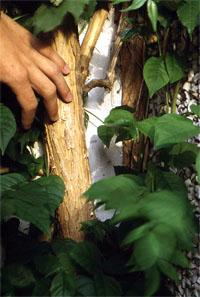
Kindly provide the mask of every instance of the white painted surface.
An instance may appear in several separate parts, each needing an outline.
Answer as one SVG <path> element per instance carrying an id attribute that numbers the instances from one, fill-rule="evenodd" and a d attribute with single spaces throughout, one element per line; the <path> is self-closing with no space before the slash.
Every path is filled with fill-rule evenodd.
<path id="1" fill-rule="evenodd" d="M 113 139 L 109 149 L 106 148 L 100 139 L 97 134 L 97 127 L 102 124 L 100 121 L 90 114 L 89 115 L 89 122 L 86 134 L 86 139 L 88 151 L 92 182 L 95 182 L 103 178 L 113 176 L 114 172 L 113 165 L 122 165 L 122 152 L 121 143 L 115 144 Z M 93 56 L 91 60 L 89 69 L 90 73 L 87 82 L 93 79 L 102 79 L 106 77 L 106 73 L 109 65 L 111 48 L 116 31 L 116 27 L 113 20 L 114 16 L 113 10 L 111 10 L 105 23 L 101 34 L 95 48 Z M 116 79 L 113 88 L 111 92 L 106 92 L 104 88 L 95 88 L 89 92 L 89 97 L 87 102 L 85 108 L 97 116 L 103 121 L 108 115 L 110 111 L 113 107 L 121 105 L 121 99 L 122 95 L 121 91 L 119 74 L 116 74 Z M 99 219 L 104 220 L 112 216 L 112 212 L 104 211 L 102 209 L 95 212 Z"/>

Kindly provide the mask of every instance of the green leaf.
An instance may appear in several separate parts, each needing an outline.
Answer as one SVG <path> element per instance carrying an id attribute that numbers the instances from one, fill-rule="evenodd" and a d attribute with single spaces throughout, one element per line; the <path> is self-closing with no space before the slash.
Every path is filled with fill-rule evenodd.
<path id="1" fill-rule="evenodd" d="M 158 11 L 157 4 L 152 0 L 148 0 L 147 3 L 147 9 L 148 15 L 151 21 L 154 32 L 157 32 L 157 27 L 158 15 Z"/>
<path id="2" fill-rule="evenodd" d="M 137 240 L 146 235 L 154 225 L 156 223 L 152 222 L 147 222 L 149 223 L 144 224 L 139 227 L 135 229 L 134 229 L 127 234 L 121 244 L 122 246 L 132 243 Z"/>
<path id="3" fill-rule="evenodd" d="M 27 287 L 31 285 L 35 282 L 35 278 L 34 278 L 33 274 L 29 268 L 24 265 L 23 265 L 16 263 L 17 264 L 12 264 L 8 265 L 3 268 L 3 273 L 5 274 L 12 286 L 22 288 Z"/>
<path id="4" fill-rule="evenodd" d="M 131 27 L 126 27 L 128 28 L 125 28 L 121 35 L 121 41 L 126 41 L 131 39 L 135 37 L 135 36 L 139 33 L 135 32 L 135 28 Z"/>
<path id="5" fill-rule="evenodd" d="M 25 145 L 29 143 L 33 143 L 38 140 L 39 137 L 41 133 L 41 127 L 39 127 L 39 125 L 34 124 L 31 129 L 25 132 L 21 132 L 21 131 L 17 133 L 17 140 L 19 144 L 20 142 L 20 146 L 21 148 L 20 152 L 22 155 Z"/>
<path id="6" fill-rule="evenodd" d="M 159 268 L 163 274 L 164 274 L 173 280 L 178 281 L 179 281 L 179 278 L 176 270 L 173 265 L 168 262 L 164 260 L 160 260 L 158 264 Z"/>
<path id="7" fill-rule="evenodd" d="M 129 131 L 133 139 L 135 137 L 137 133 L 136 129 L 136 125 L 137 121 L 129 111 L 121 109 L 115 109 L 117 108 L 113 109 L 112 109 L 108 117 L 105 119 L 104 123 L 110 126 L 111 127 L 121 127 L 128 128 Z"/>
<path id="8" fill-rule="evenodd" d="M 38 272 L 44 275 L 44 276 L 53 274 L 59 271 L 60 270 L 60 266 L 57 257 L 52 255 L 42 255 L 44 256 L 37 257 L 34 261 L 35 266 Z"/>
<path id="9" fill-rule="evenodd" d="M 182 59 L 174 53 L 168 53 L 167 51 L 165 61 L 167 70 L 169 77 L 170 83 L 173 83 L 181 79 L 184 75 L 184 64 Z"/>
<path id="10" fill-rule="evenodd" d="M 28 164 L 27 163 L 27 168 L 30 175 L 33 177 L 38 174 L 39 170 L 43 168 L 44 164 L 44 160 L 43 157 L 40 157 L 36 159 L 34 158 L 32 162 Z"/>
<path id="11" fill-rule="evenodd" d="M 95 1 L 93 0 L 85 0 L 79 1 L 77 9 L 77 2 L 75 1 L 67 0 L 63 0 L 61 4 L 57 7 L 50 5 L 50 3 L 44 3 L 38 8 L 33 17 L 34 34 L 38 34 L 41 32 L 46 32 L 50 31 L 54 29 L 62 23 L 67 13 L 71 13 L 73 15 L 76 22 L 78 21 L 80 17 L 83 13 L 86 6 L 87 5 L 91 4 Z"/>
<path id="12" fill-rule="evenodd" d="M 76 279 L 75 277 L 76 290 L 78 297 L 79 295 L 84 296 L 96 296 L 96 294 L 95 285 L 93 280 L 87 276 L 83 275 L 77 275 Z"/>
<path id="13" fill-rule="evenodd" d="M 34 288 L 32 295 L 33 296 L 50 296 L 49 287 L 50 289 L 50 284 L 51 280 L 49 279 L 42 279 L 42 278 L 38 280 L 37 281 Z"/>
<path id="14" fill-rule="evenodd" d="M 84 112 L 84 127 L 87 129 L 88 128 L 89 116 L 87 112 Z"/>
<path id="15" fill-rule="evenodd" d="M 156 117 L 151 117 L 153 118 L 149 118 L 142 121 L 138 122 L 138 127 L 139 131 L 147 136 L 151 139 L 153 140 L 154 139 L 155 129 L 155 125 L 157 121 L 160 118 Z"/>
<path id="16" fill-rule="evenodd" d="M 4 205 L 4 209 L 7 203 L 16 213 L 12 213 L 23 219 L 32 223 L 43 232 L 50 236 L 49 226 L 50 224 L 50 215 L 54 216 L 54 212 L 59 205 L 63 198 L 65 189 L 64 184 L 61 178 L 57 176 L 51 176 L 47 177 L 43 177 L 28 183 L 21 183 L 18 185 L 12 187 L 12 189 L 8 190 L 3 193 L 2 202 Z"/>
<path id="17" fill-rule="evenodd" d="M 149 297 L 147 296 L 152 296 L 158 289 L 160 285 L 161 279 L 160 274 L 158 270 L 154 265 L 153 267 L 145 271 L 145 281 L 144 296 Z"/>
<path id="18" fill-rule="evenodd" d="M 94 183 L 83 195 L 88 198 L 87 201 L 91 201 L 96 199 L 100 199 L 104 203 L 106 203 L 106 209 L 122 209 L 126 206 L 127 202 L 130 209 L 130 203 L 134 209 L 134 203 L 136 198 L 140 197 L 146 190 L 144 186 L 143 179 L 137 176 L 126 174 L 125 175 L 121 175 L 103 179 L 99 181 Z"/>
<path id="19" fill-rule="evenodd" d="M 200 117 L 200 104 L 196 105 L 193 104 L 189 107 L 191 108 L 191 112 L 195 114 L 199 117 Z"/>
<path id="20" fill-rule="evenodd" d="M 107 276 L 101 273 L 94 275 L 95 286 L 97 291 L 97 295 L 100 296 L 110 297 L 111 296 L 121 296 L 122 292 L 121 287 L 118 281 L 113 278 L 114 277 Z"/>
<path id="21" fill-rule="evenodd" d="M 174 16 L 174 13 L 173 13 L 168 10 L 165 9 L 167 8 L 163 6 L 163 0 L 162 3 L 160 2 L 156 5 L 158 5 L 158 20 L 161 25 L 162 26 L 166 29 L 165 30 L 170 26 L 174 19 L 175 17 L 176 19 L 176 13 Z M 173 2 L 171 1 L 170 1 L 171 3 Z"/>
<path id="22" fill-rule="evenodd" d="M 73 277 L 73 279 L 76 274 L 76 270 L 74 264 L 74 263 L 71 258 L 69 253 L 68 253 L 65 251 L 66 252 L 62 252 L 58 253 L 56 257 L 57 257 L 57 262 L 59 263 L 60 267 L 61 270 L 68 274 L 72 277 Z"/>
<path id="23" fill-rule="evenodd" d="M 6 191 L 11 189 L 17 185 L 26 181 L 24 177 L 20 174 L 16 173 L 11 173 L 2 175 L 1 174 L 0 183 L 1 194 Z"/>
<path id="24" fill-rule="evenodd" d="M 133 0 L 132 4 L 127 8 L 122 10 L 123 11 L 127 11 L 139 9 L 141 7 L 142 7 L 147 0 Z M 113 4 L 117 4 L 116 2 L 118 1 L 114 2 Z"/>
<path id="25" fill-rule="evenodd" d="M 115 129 L 113 127 L 105 126 L 107 125 L 102 125 L 98 127 L 97 132 L 99 137 L 107 147 L 108 148 L 109 148 L 110 142 L 115 133 Z"/>
<path id="26" fill-rule="evenodd" d="M 192 121 L 188 119 L 183 116 L 175 114 L 166 114 L 159 118 L 155 125 L 154 146 L 156 150 L 160 148 L 169 146 L 170 145 L 178 143 L 183 142 L 187 139 L 196 136 L 199 132 L 199 128 L 194 126 Z"/>
<path id="27" fill-rule="evenodd" d="M 51 296 L 55 296 L 56 297 L 65 296 L 67 297 L 74 296 L 75 291 L 74 282 L 70 275 L 69 275 L 62 271 L 61 271 L 57 273 L 53 280 L 51 284 L 50 290 Z"/>
<path id="28" fill-rule="evenodd" d="M 81 222 L 82 227 L 81 225 L 80 231 L 82 231 L 88 234 L 90 234 L 94 235 L 97 240 L 102 241 L 104 237 L 105 233 L 105 231 L 109 229 L 109 227 L 106 223 L 102 222 L 97 219 L 93 219 L 95 220 L 84 221 L 86 222 Z"/>
<path id="29" fill-rule="evenodd" d="M 158 190 L 168 190 L 176 194 L 178 194 L 183 197 L 181 198 L 187 197 L 187 189 L 184 182 L 182 178 L 170 172 L 168 172 L 160 170 L 157 169 L 157 170 L 156 174 L 154 178 L 155 182 L 155 189 Z"/>
<path id="30" fill-rule="evenodd" d="M 151 268 L 157 261 L 159 257 L 160 253 L 160 245 L 158 237 L 156 236 L 154 232 L 151 232 L 146 235 L 146 236 L 135 242 L 134 253 L 136 264 L 137 265 L 139 266 L 141 270 L 145 270 Z"/>
<path id="31" fill-rule="evenodd" d="M 200 152 L 199 152 L 196 159 L 196 166 L 195 164 L 198 175 L 198 182 L 200 185 Z"/>
<path id="32" fill-rule="evenodd" d="M 115 1 L 113 0 L 112 5 L 114 5 L 125 2 L 130 2 L 132 0 L 117 0 Z"/>
<path id="33" fill-rule="evenodd" d="M 16 215 L 23 220 L 30 222 L 33 224 L 44 233 L 49 237 L 51 236 L 50 229 L 50 219 L 49 214 L 47 210 L 43 208 L 39 208 L 33 205 L 27 203 L 23 203 L 25 202 L 18 199 L 15 199 L 14 202 L 15 207 L 16 211 Z"/>
<path id="34" fill-rule="evenodd" d="M 16 122 L 13 114 L 8 107 L 7 108 L 4 104 L 0 103 L 0 148 L 3 156 L 9 142 L 14 135 L 16 131 Z"/>
<path id="35" fill-rule="evenodd" d="M 199 151 L 199 149 L 196 145 L 191 143 L 183 142 L 184 143 L 180 143 L 176 144 L 169 148 L 163 148 L 159 156 L 161 161 L 165 162 L 165 165 L 172 167 L 178 168 L 182 168 L 187 167 L 195 163 L 196 157 Z"/>
<path id="36" fill-rule="evenodd" d="M 144 66 L 143 73 L 143 75 L 149 91 L 150 99 L 155 93 L 155 92 L 163 87 L 168 84 L 169 80 L 169 77 L 167 72 L 165 66 L 164 62 L 161 57 L 150 57 L 146 62 Z"/>
<path id="37" fill-rule="evenodd" d="M 181 251 L 177 250 L 176 250 L 173 255 L 171 259 L 170 258 L 170 262 L 171 262 L 175 265 L 185 268 L 190 268 L 190 264 L 188 259 L 186 257 Z"/>
<path id="38" fill-rule="evenodd" d="M 70 238 L 65 238 L 61 240 L 56 239 L 52 240 L 51 245 L 51 247 L 53 251 L 56 255 L 60 253 L 68 253 L 74 248 L 77 243 L 73 240 Z"/>
<path id="39" fill-rule="evenodd" d="M 194 28 L 200 24 L 200 8 L 199 1 L 197 0 L 186 0 L 178 7 L 177 14 L 179 19 L 185 27 L 186 27 L 191 39 L 192 39 L 192 35 Z"/>
<path id="40" fill-rule="evenodd" d="M 80 17 L 87 21 L 89 24 L 90 19 L 92 16 L 94 12 L 96 5 L 96 0 L 89 0 L 88 4 L 85 5 L 83 12 Z M 70 0 L 72 1 L 74 0 Z"/>
<path id="41" fill-rule="evenodd" d="M 84 241 L 86 242 L 81 242 L 76 245 L 72 250 L 70 253 L 70 255 L 73 259 L 74 260 L 88 272 L 92 274 L 99 270 L 100 264 L 101 255 L 99 250 L 96 245 L 90 242 Z"/>

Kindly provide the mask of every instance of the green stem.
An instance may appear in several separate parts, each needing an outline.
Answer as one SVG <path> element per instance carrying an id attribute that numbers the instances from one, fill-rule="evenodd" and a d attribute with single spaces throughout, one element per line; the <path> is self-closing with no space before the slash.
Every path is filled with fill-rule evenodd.
<path id="1" fill-rule="evenodd" d="M 30 15 L 30 13 L 26 13 L 28 14 L 24 14 L 19 16 L 14 17 L 13 20 L 16 21 L 22 18 Z"/>
<path id="2" fill-rule="evenodd" d="M 176 103 L 178 94 L 180 87 L 181 81 L 179 80 L 176 85 L 174 94 L 172 104 L 172 111 L 170 112 L 175 113 L 176 113 Z"/>
<path id="3" fill-rule="evenodd" d="M 45 143 L 45 138 L 43 133 L 42 133 L 41 137 L 42 147 L 43 145 L 44 157 L 43 155 L 44 159 L 44 163 L 46 175 L 48 177 L 50 175 L 49 170 L 47 155 L 47 153 Z"/>
<path id="4" fill-rule="evenodd" d="M 92 115 L 96 118 L 102 123 L 104 124 L 104 122 L 97 116 L 91 112 L 86 109 L 85 110 L 86 112 Z"/>
<path id="5" fill-rule="evenodd" d="M 79 37 L 81 34 L 84 30 L 88 23 L 86 22 L 85 21 L 84 25 L 83 25 L 78 33 Z"/>
<path id="6" fill-rule="evenodd" d="M 167 89 L 166 94 L 166 103 L 167 109 L 167 113 L 169 113 L 169 93 Z"/>
<path id="7" fill-rule="evenodd" d="M 158 34 L 156 32 L 158 45 L 159 53 L 160 57 L 162 57 L 162 53 L 161 46 Z"/>

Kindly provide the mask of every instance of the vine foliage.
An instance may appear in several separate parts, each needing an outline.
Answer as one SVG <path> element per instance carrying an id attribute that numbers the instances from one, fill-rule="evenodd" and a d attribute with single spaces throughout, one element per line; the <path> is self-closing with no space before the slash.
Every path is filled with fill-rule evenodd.
<path id="1" fill-rule="evenodd" d="M 198 227 L 192 209 L 187 197 L 187 189 L 182 179 L 168 169 L 175 168 L 180 169 L 195 164 L 200 184 L 200 150 L 196 145 L 186 141 L 199 133 L 199 128 L 193 125 L 192 121 L 183 115 L 178 115 L 174 113 L 175 98 L 172 105 L 172 112 L 139 121 L 134 118 L 132 109 L 126 106 L 114 108 L 101 126 L 98 127 L 98 135 L 108 148 L 112 138 L 116 141 L 137 140 L 144 135 L 151 140 L 158 158 L 156 165 L 149 161 L 147 172 L 137 172 L 125 167 L 115 167 L 116 176 L 100 180 L 92 185 L 83 195 L 89 202 L 98 199 L 97 208 L 104 205 L 105 209 L 111 209 L 115 211 L 112 218 L 103 222 L 96 219 L 88 222 L 82 222 L 80 230 L 86 233 L 88 240 L 78 243 L 70 239 L 57 240 L 55 231 L 51 243 L 38 241 L 38 233 L 42 232 L 50 237 L 50 225 L 55 222 L 55 211 L 61 202 L 65 189 L 63 182 L 59 176 L 49 176 L 46 154 L 42 157 L 36 157 L 33 144 L 38 140 L 44 143 L 43 129 L 38 114 L 30 131 L 26 132 L 21 130 L 17 111 L 8 104 L 7 98 L 3 98 L 0 108 L 0 146 L 3 165 L 9 167 L 10 172 L 2 175 L 0 180 L 1 194 L 1 216 L 3 247 L 6 252 L 1 274 L 2 296 L 172 296 L 165 286 L 166 276 L 178 282 L 177 266 L 189 268 L 189 263 L 182 250 L 193 250 L 192 242 Z M 184 74 L 184 61 L 174 52 L 163 52 L 159 39 L 159 26 L 165 31 L 174 20 L 179 20 L 187 29 L 190 39 L 192 39 L 193 30 L 198 24 L 200 9 L 197 1 L 188 0 L 184 1 L 132 0 L 126 11 L 145 9 L 152 25 L 152 30 L 157 36 L 159 53 L 159 57 L 149 57 L 144 65 L 143 74 L 151 98 L 160 88 L 168 87 L 180 81 Z M 71 0 L 52 0 L 37 3 L 34 11 L 22 11 L 22 15 L 14 16 L 18 21 L 26 26 L 36 34 L 53 30 L 63 22 L 68 13 L 72 14 L 76 22 L 82 17 L 89 20 L 96 6 L 96 0 L 83 0 L 79 2 Z M 138 35 L 148 36 L 147 23 L 137 27 L 135 18 L 124 19 L 129 25 L 122 34 L 122 41 L 133 39 Z M 19 231 L 19 218 L 29 222 L 31 226 L 28 235 Z M 200 105 L 191 105 L 191 112 L 200 118 Z M 118 0 L 112 3 L 116 6 L 126 0 Z M 20 5 L 14 2 L 14 7 Z"/>

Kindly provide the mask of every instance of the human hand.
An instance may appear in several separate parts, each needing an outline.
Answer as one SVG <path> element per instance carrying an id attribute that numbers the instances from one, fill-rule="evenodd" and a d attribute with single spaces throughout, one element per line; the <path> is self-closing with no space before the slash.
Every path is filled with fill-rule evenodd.
<path id="1" fill-rule="evenodd" d="M 58 120 L 58 111 L 56 90 L 65 102 L 70 102 L 72 99 L 72 94 L 63 76 L 68 74 L 70 71 L 68 66 L 65 62 L 51 47 L 44 44 L 38 39 L 33 36 L 30 32 L 18 24 L 5 14 L 1 12 L 0 29 L 0 35 L 1 39 L 0 44 L 0 81 L 7 84 L 13 91 L 16 95 L 18 101 L 22 109 L 21 115 L 21 119 L 24 129 L 30 129 L 35 115 L 38 103 L 33 90 L 34 90 L 42 97 L 51 122 Z"/>

